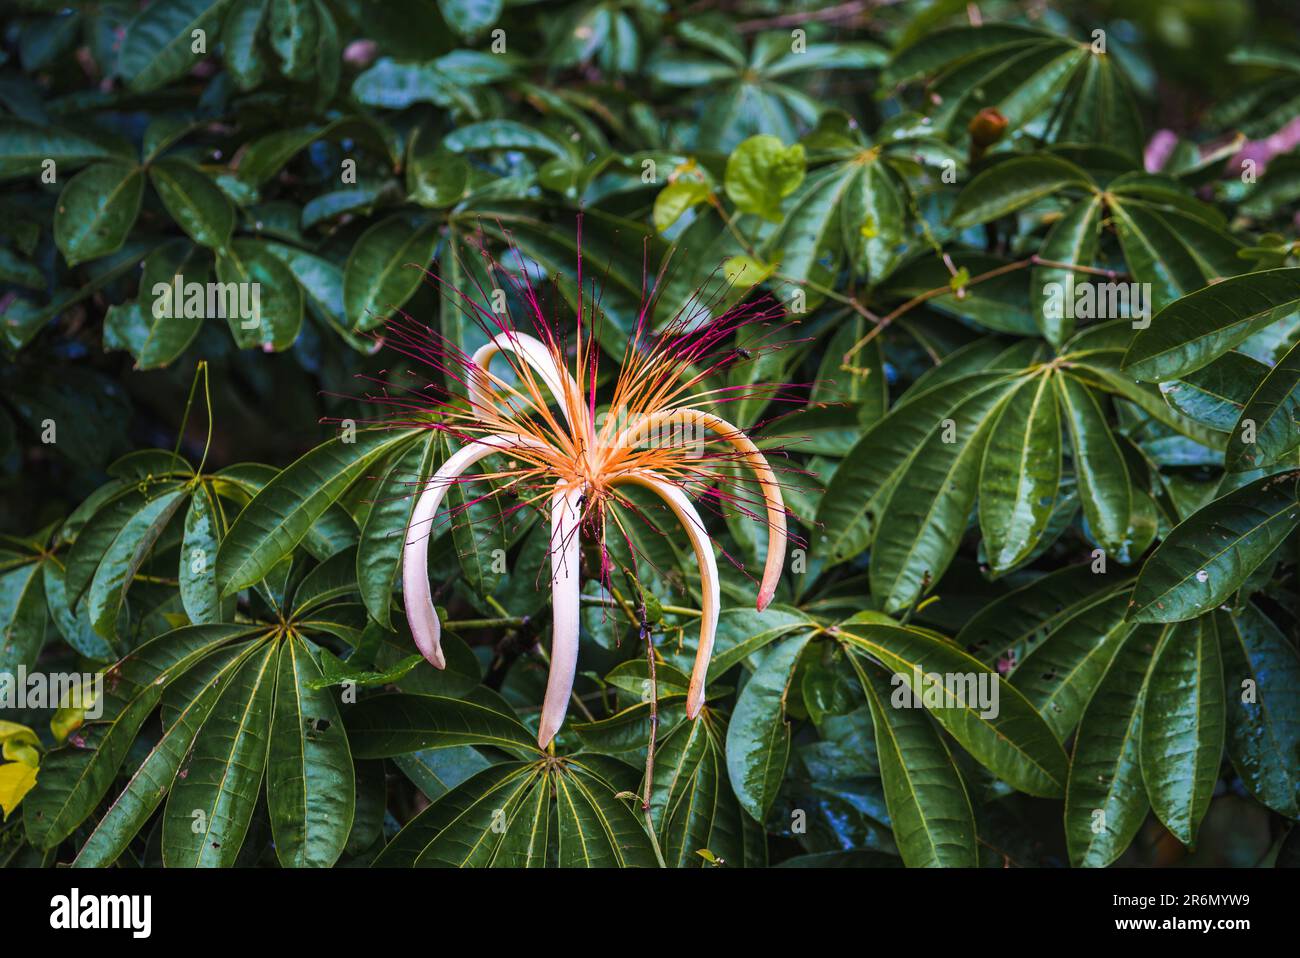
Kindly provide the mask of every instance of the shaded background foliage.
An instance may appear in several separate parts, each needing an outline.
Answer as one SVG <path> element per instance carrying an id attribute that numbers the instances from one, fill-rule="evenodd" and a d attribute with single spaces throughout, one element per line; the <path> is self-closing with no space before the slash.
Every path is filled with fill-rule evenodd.
<path id="1" fill-rule="evenodd" d="M 1295 403 L 1295 252 L 1300 42 L 1288 4 L 1182 0 L 1170 3 L 519 3 L 496 0 L 157 0 L 9 6 L 0 71 L 0 326 L 6 354 L 0 422 L 5 564 L 6 664 L 103 664 L 177 625 L 182 630 L 135 659 L 105 723 L 60 750 L 41 727 L 42 781 L 2 834 L 14 861 L 217 863 L 446 863 L 505 806 L 541 843 L 492 845 L 495 863 L 570 863 L 572 834 L 605 822 L 607 864 L 654 863 L 634 804 L 646 735 L 638 645 L 597 608 L 584 635 L 585 693 L 614 716 L 574 731 L 564 770 L 537 757 L 520 722 L 543 682 L 532 630 L 467 628 L 449 677 L 415 665 L 391 596 L 393 558 L 366 536 L 377 481 L 429 469 L 446 452 L 425 435 L 362 433 L 359 447 L 338 446 L 336 420 L 373 418 L 357 376 L 403 377 L 405 361 L 376 342 L 398 308 L 469 348 L 478 344 L 451 298 L 404 264 L 421 262 L 468 291 L 479 281 L 478 243 L 515 268 L 504 233 L 535 272 L 560 277 L 554 308 L 573 298 L 574 210 L 586 210 L 584 250 L 602 276 L 609 351 L 618 356 L 648 262 L 680 247 L 659 322 L 721 275 L 806 299 L 798 344 L 759 357 L 736 376 L 810 384 L 807 407 L 768 428 L 827 489 L 793 475 L 787 497 L 808 542 L 809 569 L 765 619 L 744 610 L 752 589 L 738 573 L 726 582 L 716 708 L 692 724 L 673 712 L 691 621 L 656 611 L 664 702 L 652 812 L 660 852 L 670 864 L 1090 864 L 1195 861 L 1243 866 L 1273 859 L 1297 810 L 1294 528 Z M 223 854 L 188 839 L 185 816 L 128 807 L 142 765 L 181 811 L 207 778 L 174 778 L 220 731 L 164 749 L 177 717 L 230 677 L 269 718 L 256 779 L 242 783 Z M 215 581 L 172 582 L 178 553 L 214 514 L 213 548 L 277 470 L 333 439 L 280 478 L 285 489 L 326 481 L 331 509 L 300 516 L 296 559 L 233 532 Z M 916 662 L 1004 672 L 1011 751 L 953 710 L 889 711 L 886 672 Z M 541 556 L 524 529 L 500 534 L 520 571 L 502 579 L 471 558 L 485 547 L 460 530 L 440 566 L 453 621 L 535 615 L 546 601 L 524 582 Z M 260 330 L 151 319 L 151 279 L 254 276 L 273 292 Z M 1079 268 L 1150 284 L 1162 320 L 1136 341 L 1129 326 L 1045 318 L 1038 291 Z M 319 749 L 301 782 L 267 779 L 292 725 L 271 690 L 293 687 L 318 723 L 302 739 Z M 94 551 L 84 501 L 113 481 L 146 489 Z M 1273 269 L 1215 301 L 1211 326 L 1196 328 L 1208 282 Z M 367 696 L 341 724 L 328 680 L 361 677 Z M 714 532 L 737 557 L 762 557 L 744 522 L 721 521 Z M 1267 686 L 1263 716 L 1225 706 L 1248 673 Z M 187 466 L 167 460 L 201 359 L 207 376 L 179 447 Z M 681 576 L 661 576 L 639 569 L 658 602 L 687 601 Z M 320 787 L 320 817 L 296 818 L 277 796 Z M 1193 703 L 1190 715 L 1143 718 L 1143 695 Z M 1234 438 L 1246 418 L 1262 422 L 1261 458 Z M 1094 840 L 1089 811 L 1112 804 L 1121 822 Z M 1219 566 L 1200 561 L 1233 524 L 1234 550 Z M 134 584 L 118 576 L 142 541 L 150 561 Z M 654 567 L 682 567 L 672 546 L 649 540 Z M 86 610 L 53 596 L 65 578 L 88 594 Z M 1099 547 L 1113 563 L 1102 587 L 1086 566 Z M 974 430 L 954 446 L 939 436 L 947 417 Z M 778 412 L 752 403 L 738 415 L 747 428 Z M 1066 782 L 1097 766 L 1102 795 Z M 122 524 L 139 515 L 149 533 L 118 540 Z M 59 788 L 91 761 L 93 786 Z M 57 182 L 39 180 L 45 158 L 57 161 Z M 401 701 L 371 694 L 395 683 Z"/>

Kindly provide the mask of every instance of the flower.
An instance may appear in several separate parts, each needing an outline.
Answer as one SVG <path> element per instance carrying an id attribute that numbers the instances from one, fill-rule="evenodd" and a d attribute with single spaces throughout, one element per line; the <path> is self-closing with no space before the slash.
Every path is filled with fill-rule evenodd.
<path id="1" fill-rule="evenodd" d="M 428 532 L 452 483 L 467 481 L 466 471 L 495 453 L 509 460 L 503 468 L 473 476 L 497 484 L 487 495 L 511 494 L 518 508 L 537 505 L 549 514 L 553 632 L 550 670 L 540 721 L 538 744 L 547 746 L 564 723 L 578 657 L 581 543 L 585 529 L 600 545 L 602 581 L 607 581 L 611 565 L 604 537 L 611 520 L 628 537 L 611 503 L 629 505 L 621 490 L 637 486 L 659 497 L 686 531 L 700 570 L 703 602 L 698 650 L 688 689 L 686 714 L 693 719 L 704 705 L 706 678 L 719 615 L 720 595 L 715 546 L 689 493 L 726 502 L 753 516 L 746 503 L 761 503 L 768 532 L 767 556 L 756 599 L 759 612 L 771 603 L 783 564 L 787 537 L 785 506 L 777 478 L 766 457 L 743 431 L 702 406 L 755 395 L 753 387 L 700 388 L 706 377 L 753 353 L 724 345 L 741 326 L 775 317 L 774 306 L 737 306 L 703 323 L 694 323 L 686 310 L 656 336 L 648 332 L 649 302 L 643 304 L 606 409 L 597 410 L 598 345 L 584 321 L 581 297 L 572 372 L 566 365 L 564 343 L 547 322 L 533 287 L 526 280 L 515 287 L 529 305 L 537 336 L 523 332 L 461 296 L 490 339 L 469 358 L 427 328 L 407 322 L 387 330 L 389 345 L 430 362 L 464 388 L 464 398 L 450 394 L 435 403 L 438 415 L 430 425 L 454 436 L 462 444 L 424 485 L 410 517 L 402 562 L 404 601 L 412 634 L 422 655 L 438 669 L 445 666 L 427 570 Z M 744 495 L 734 464 L 742 464 L 752 473 L 758 496 Z M 508 379 L 491 371 L 493 359 L 504 361 L 512 375 Z"/>

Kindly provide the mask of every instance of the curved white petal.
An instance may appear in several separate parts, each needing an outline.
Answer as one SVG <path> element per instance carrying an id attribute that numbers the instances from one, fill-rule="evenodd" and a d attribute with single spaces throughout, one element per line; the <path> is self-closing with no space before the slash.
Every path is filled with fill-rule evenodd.
<path id="1" fill-rule="evenodd" d="M 696 717 L 704 704 L 707 673 L 715 638 L 720 606 L 720 582 L 712 544 L 699 514 L 685 494 L 676 486 L 645 472 L 635 472 L 619 478 L 618 482 L 639 485 L 656 493 L 668 504 L 685 530 L 691 542 L 701 574 L 702 612 L 699 644 L 688 689 L 687 716 L 692 719 Z"/>
<path id="2" fill-rule="evenodd" d="M 541 341 L 524 333 L 511 332 L 498 334 L 474 353 L 469 369 L 468 398 L 473 409 L 495 410 L 498 395 L 488 374 L 489 365 L 493 357 L 502 352 L 511 352 L 520 357 L 538 376 L 556 399 L 571 429 L 577 430 L 577 425 L 571 420 L 570 402 L 566 402 L 566 397 L 572 397 L 575 403 L 578 395 L 578 386 L 572 375 L 556 363 L 551 353 Z"/>
<path id="3" fill-rule="evenodd" d="M 580 564 L 580 530 L 582 487 L 578 485 L 556 486 L 551 503 L 551 537 L 550 542 L 553 621 L 551 659 L 547 685 L 540 718 L 538 741 L 540 747 L 546 748 L 564 722 L 575 677 L 579 642 Z"/>
<path id="4" fill-rule="evenodd" d="M 611 447 L 616 449 L 655 434 L 663 425 L 693 424 L 704 427 L 732 445 L 755 475 L 764 499 L 769 537 L 765 566 L 757 599 L 757 608 L 760 612 L 766 609 L 772 600 L 783 568 L 787 539 L 787 523 L 783 497 L 775 475 L 763 453 L 741 430 L 717 416 L 702 410 L 685 408 L 657 411 L 636 421 L 622 431 L 614 440 Z"/>
<path id="5" fill-rule="evenodd" d="M 431 526 L 449 486 L 469 468 L 490 453 L 522 447 L 540 447 L 540 443 L 527 437 L 517 436 L 486 436 L 463 447 L 447 459 L 430 480 L 415 505 L 408 524 L 402 562 L 404 604 L 410 629 L 418 649 L 431 664 L 440 669 L 446 668 L 440 642 L 440 624 L 433 606 L 427 568 L 427 557 Z"/>

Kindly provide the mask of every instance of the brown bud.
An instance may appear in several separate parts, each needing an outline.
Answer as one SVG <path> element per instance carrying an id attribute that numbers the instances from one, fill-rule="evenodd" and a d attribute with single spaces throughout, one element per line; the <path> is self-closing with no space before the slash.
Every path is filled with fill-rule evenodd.
<path id="1" fill-rule="evenodd" d="M 979 111 L 970 123 L 968 128 L 974 146 L 978 147 L 981 152 L 1002 139 L 1006 132 L 1008 121 L 996 108 L 986 108 Z"/>

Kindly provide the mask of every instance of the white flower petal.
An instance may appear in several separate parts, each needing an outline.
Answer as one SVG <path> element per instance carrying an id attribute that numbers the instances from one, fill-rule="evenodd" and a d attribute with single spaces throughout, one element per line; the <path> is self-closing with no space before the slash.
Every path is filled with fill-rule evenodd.
<path id="1" fill-rule="evenodd" d="M 551 505 L 552 524 L 550 544 L 553 623 L 550 670 L 539 725 L 538 743 L 543 749 L 549 744 L 564 722 L 575 677 L 579 642 L 580 566 L 580 530 L 582 486 L 556 486 Z"/>
<path id="2" fill-rule="evenodd" d="M 489 373 L 489 365 L 493 357 L 502 352 L 510 352 L 520 357 L 539 377 L 557 401 L 571 429 L 577 430 L 578 426 L 571 420 L 570 407 L 577 403 L 578 386 L 572 375 L 558 365 L 545 345 L 537 339 L 529 335 L 512 331 L 496 335 L 474 353 L 469 369 L 468 385 L 468 398 L 473 409 L 494 410 L 498 396 Z M 526 394 L 507 386 L 513 396 L 531 403 Z M 572 398 L 572 402 L 566 402 L 566 395 Z"/>
<path id="3" fill-rule="evenodd" d="M 696 717 L 704 704 L 708 668 L 715 639 L 720 607 L 720 584 L 713 544 L 698 512 L 680 488 L 647 472 L 635 472 L 622 477 L 618 481 L 639 485 L 656 493 L 669 505 L 690 539 L 701 573 L 702 611 L 700 636 L 697 653 L 688 689 L 687 716 L 692 719 Z"/>
<path id="4" fill-rule="evenodd" d="M 486 436 L 462 448 L 448 458 L 432 477 L 417 501 L 408 524 L 402 562 L 404 604 L 409 625 L 418 650 L 431 664 L 440 669 L 446 668 L 440 642 L 440 624 L 433 606 L 427 568 L 427 554 L 432 524 L 448 488 L 468 469 L 489 454 L 522 446 L 538 447 L 539 443 L 527 437 L 517 436 Z"/>

